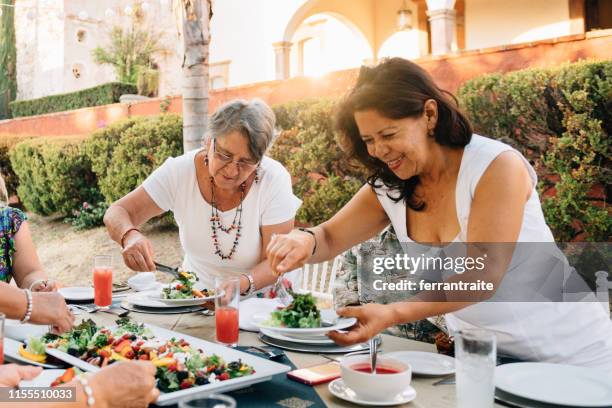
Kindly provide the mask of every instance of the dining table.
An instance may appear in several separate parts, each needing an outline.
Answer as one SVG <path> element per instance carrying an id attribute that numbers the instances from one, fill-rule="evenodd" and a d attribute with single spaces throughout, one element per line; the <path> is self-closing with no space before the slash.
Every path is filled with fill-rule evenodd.
<path id="1" fill-rule="evenodd" d="M 208 313 L 201 312 L 180 314 L 154 314 L 132 312 L 128 314 L 132 320 L 157 326 L 209 341 L 215 342 L 215 318 Z M 425 377 L 413 376 L 411 385 L 417 392 L 416 399 L 409 403 L 400 406 L 416 408 L 451 408 L 456 406 L 455 389 L 455 384 L 432 385 L 441 379 L 441 377 Z M 435 345 L 386 334 L 382 334 L 382 342 L 379 347 L 383 352 L 402 351 L 413 351 L 436 352 Z M 298 369 L 325 363 L 330 361 L 320 354 L 285 351 L 286 356 Z M 355 407 L 356 405 L 333 396 L 328 389 L 328 383 L 314 386 L 315 391 L 326 406 L 331 407 Z M 99 311 L 92 313 L 82 312 L 77 316 L 77 320 L 90 318 L 100 325 L 114 325 L 118 317 L 110 313 Z M 258 337 L 258 333 L 240 330 L 238 346 L 265 346 Z M 290 403 L 283 401 L 277 401 L 276 406 L 299 406 L 308 407 L 313 405 L 306 401 L 300 401 L 300 396 L 296 395 Z M 496 402 L 494 407 L 502 407 L 507 405 L 501 405 Z M 328 356 L 339 357 L 338 354 Z"/>

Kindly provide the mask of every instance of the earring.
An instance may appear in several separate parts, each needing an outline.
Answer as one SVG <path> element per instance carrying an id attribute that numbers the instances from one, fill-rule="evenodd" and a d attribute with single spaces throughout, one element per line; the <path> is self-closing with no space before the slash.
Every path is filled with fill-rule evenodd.
<path id="1" fill-rule="evenodd" d="M 254 182 L 257 183 L 259 182 L 259 171 L 260 167 L 258 166 L 255 171 L 255 173 Z"/>
<path id="2" fill-rule="evenodd" d="M 205 155 L 204 159 L 204 163 L 207 167 L 209 163 L 208 157 L 209 156 Z"/>
<path id="3" fill-rule="evenodd" d="M 435 132 L 434 133 L 434 128 L 430 128 L 428 131 L 428 135 L 431 137 L 433 137 Z"/>

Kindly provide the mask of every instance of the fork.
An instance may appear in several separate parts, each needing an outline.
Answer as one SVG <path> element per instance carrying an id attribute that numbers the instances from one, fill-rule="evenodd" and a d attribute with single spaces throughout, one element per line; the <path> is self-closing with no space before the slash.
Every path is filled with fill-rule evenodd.
<path id="1" fill-rule="evenodd" d="M 70 307 L 75 308 L 82 311 L 89 313 L 94 313 L 98 311 L 99 309 L 99 307 L 95 305 L 91 306 L 88 306 L 76 304 L 71 304 Z"/>
<path id="2" fill-rule="evenodd" d="M 267 355 L 268 359 L 276 359 L 284 356 L 286 354 L 282 351 L 277 352 L 269 350 L 267 350 L 261 347 L 257 346 L 249 346 L 249 349 L 253 349 L 263 353 Z"/>
<path id="3" fill-rule="evenodd" d="M 277 280 L 273 289 L 276 295 L 276 299 L 280 301 L 285 307 L 289 306 L 293 302 L 293 298 L 289 292 L 286 288 L 283 283 L 284 279 L 283 276 L 279 276 Z"/>

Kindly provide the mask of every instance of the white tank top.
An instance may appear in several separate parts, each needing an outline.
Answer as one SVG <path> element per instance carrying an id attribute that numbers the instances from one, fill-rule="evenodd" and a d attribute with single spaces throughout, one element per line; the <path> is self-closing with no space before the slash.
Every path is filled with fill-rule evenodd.
<path id="1" fill-rule="evenodd" d="M 451 332 L 467 328 L 478 327 L 490 330 L 496 334 L 499 353 L 508 354 L 524 360 L 553 362 L 604 368 L 612 373 L 612 323 L 600 304 L 583 302 L 486 302 L 473 305 L 446 315 L 447 324 Z M 518 242 L 554 242 L 553 236 L 545 221 L 536 189 L 537 177 L 533 168 L 520 153 L 504 143 L 474 134 L 471 141 L 464 149 L 456 186 L 456 211 L 461 230 L 454 241 L 467 242 L 468 222 L 473 196 L 480 179 L 493 160 L 503 151 L 514 151 L 523 159 L 533 184 L 533 190 L 525 206 Z M 389 189 L 383 186 L 375 189 L 378 198 L 393 226 L 400 242 L 409 243 L 413 242 L 408 236 L 406 226 L 406 206 L 403 200 L 396 202 L 387 196 Z M 529 258 L 522 261 L 529 262 Z"/>

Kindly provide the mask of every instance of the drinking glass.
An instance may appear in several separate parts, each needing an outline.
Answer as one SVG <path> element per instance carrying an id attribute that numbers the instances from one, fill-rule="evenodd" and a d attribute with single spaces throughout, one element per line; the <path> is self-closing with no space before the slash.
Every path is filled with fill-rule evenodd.
<path id="1" fill-rule="evenodd" d="M 4 363 L 4 329 L 5 317 L 6 317 L 4 313 L 0 313 L 0 365 Z"/>
<path id="2" fill-rule="evenodd" d="M 216 342 L 232 347 L 237 346 L 239 335 L 239 314 L 240 282 L 240 278 L 215 278 L 215 308 L 216 330 Z"/>
<path id="3" fill-rule="evenodd" d="M 492 408 L 494 401 L 494 373 L 496 362 L 496 339 L 493 333 L 482 329 L 470 329 L 457 332 L 454 337 L 455 343 L 456 387 L 457 408 Z"/>
<path id="4" fill-rule="evenodd" d="M 202 397 L 193 397 L 184 399 L 179 401 L 178 406 L 180 408 L 233 408 L 237 407 L 235 399 L 229 396 L 221 394 L 213 394 L 208 396 Z"/>
<path id="5" fill-rule="evenodd" d="M 94 301 L 94 304 L 99 307 L 104 309 L 108 309 L 112 303 L 112 256 L 108 255 L 99 255 L 94 256 L 93 265 Z"/>

